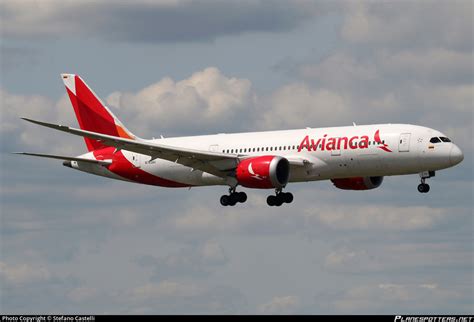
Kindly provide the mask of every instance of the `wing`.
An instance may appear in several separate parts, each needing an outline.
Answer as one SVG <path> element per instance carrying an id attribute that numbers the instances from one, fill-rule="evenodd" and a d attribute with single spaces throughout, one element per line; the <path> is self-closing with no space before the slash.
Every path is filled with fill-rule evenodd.
<path id="1" fill-rule="evenodd" d="M 152 142 L 140 139 L 135 140 L 102 134 L 98 133 L 74 128 L 66 126 L 37 121 L 32 119 L 22 118 L 27 121 L 33 123 L 68 133 L 97 140 L 108 146 L 112 146 L 120 150 L 121 149 L 147 155 L 151 157 L 150 161 L 158 158 L 178 163 L 188 167 L 210 173 L 220 177 L 227 177 L 240 161 L 239 155 L 190 149 L 159 144 Z"/>
<path id="2" fill-rule="evenodd" d="M 96 160 L 83 158 L 64 156 L 55 155 L 43 154 L 32 153 L 20 152 L 13 152 L 13 154 L 16 154 L 34 156 L 48 158 L 57 159 L 61 160 L 74 161 L 90 163 L 104 165 L 109 165 L 113 162 L 105 160 Z"/>

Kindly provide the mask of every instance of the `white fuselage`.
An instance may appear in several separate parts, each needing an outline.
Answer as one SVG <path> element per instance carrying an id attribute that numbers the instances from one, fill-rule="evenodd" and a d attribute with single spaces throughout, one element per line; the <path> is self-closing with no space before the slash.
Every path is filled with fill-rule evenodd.
<path id="1" fill-rule="evenodd" d="M 413 174 L 425 171 L 434 171 L 450 167 L 462 161 L 462 154 L 459 148 L 450 142 L 429 143 L 432 137 L 446 137 L 440 132 L 426 127 L 404 124 L 370 125 L 323 128 L 310 128 L 293 130 L 223 134 L 156 139 L 150 141 L 165 145 L 206 151 L 221 152 L 248 157 L 268 155 L 277 155 L 292 160 L 308 160 L 301 166 L 291 167 L 289 182 L 298 182 L 367 176 L 384 176 Z M 227 180 L 199 170 L 195 170 L 177 163 L 159 159 L 150 160 L 149 156 L 122 150 L 123 155 L 136 167 L 150 174 L 168 180 L 192 186 L 217 185 L 229 184 Z M 73 168 L 116 179 L 125 179 L 98 165 L 73 162 Z M 86 153 L 83 157 L 94 158 L 93 153 Z"/>

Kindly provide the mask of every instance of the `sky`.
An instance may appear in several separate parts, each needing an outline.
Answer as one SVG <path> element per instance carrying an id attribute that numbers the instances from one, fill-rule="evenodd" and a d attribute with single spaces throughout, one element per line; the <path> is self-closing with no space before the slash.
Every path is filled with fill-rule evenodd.
<path id="1" fill-rule="evenodd" d="M 474 97 L 473 1 L 207 1 L 171 0 L 105 1 L 13 1 L 0 1 L 1 40 L 0 107 L 0 313 L 131 314 L 348 314 L 472 314 L 474 305 L 473 204 L 474 195 L 473 146 Z M 252 131 L 359 124 L 408 123 L 432 127 L 446 134 L 464 151 L 465 159 L 459 166 L 438 172 L 429 181 L 432 190 L 427 194 L 417 193 L 418 175 L 386 177 L 380 188 L 368 191 L 341 191 L 327 181 L 291 184 L 286 189 L 295 195 L 294 203 L 277 208 L 265 205 L 270 191 L 246 189 L 248 201 L 235 207 L 221 207 L 218 198 L 228 190 L 224 187 L 170 189 L 120 182 L 75 171 L 62 166 L 60 161 L 37 159 L 10 154 L 15 151 L 79 155 L 87 151 L 83 139 L 25 123 L 20 117 L 78 126 L 59 75 L 64 72 L 79 74 L 133 133 L 145 138 Z"/>

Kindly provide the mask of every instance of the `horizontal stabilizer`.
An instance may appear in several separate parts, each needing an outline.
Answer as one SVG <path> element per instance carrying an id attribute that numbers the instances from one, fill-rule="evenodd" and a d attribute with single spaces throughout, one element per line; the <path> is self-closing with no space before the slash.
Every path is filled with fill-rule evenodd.
<path id="1" fill-rule="evenodd" d="M 112 161 L 106 160 L 98 160 L 82 158 L 65 156 L 54 155 L 44 154 L 33 153 L 19 152 L 13 152 L 13 154 L 25 155 L 41 157 L 48 158 L 63 160 L 70 161 L 84 162 L 103 165 L 109 165 L 113 162 Z"/>

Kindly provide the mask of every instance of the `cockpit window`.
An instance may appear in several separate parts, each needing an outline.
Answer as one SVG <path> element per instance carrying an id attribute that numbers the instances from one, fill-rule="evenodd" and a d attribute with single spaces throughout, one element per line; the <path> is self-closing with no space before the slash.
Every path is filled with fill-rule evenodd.
<path id="1" fill-rule="evenodd" d="M 441 141 L 446 142 L 451 142 L 451 140 L 449 138 L 445 137 L 440 137 Z"/>
<path id="2" fill-rule="evenodd" d="M 437 137 L 433 137 L 430 139 L 430 143 L 439 143 L 442 141 Z"/>

